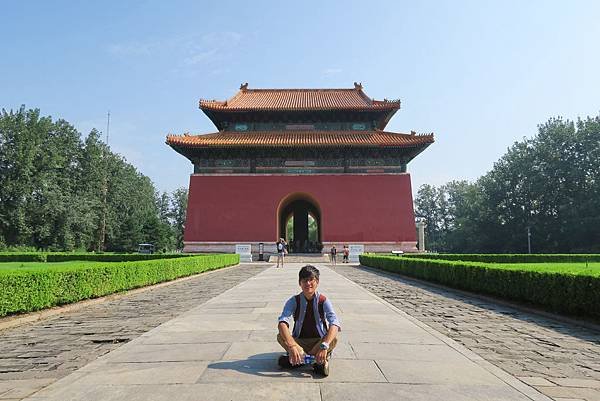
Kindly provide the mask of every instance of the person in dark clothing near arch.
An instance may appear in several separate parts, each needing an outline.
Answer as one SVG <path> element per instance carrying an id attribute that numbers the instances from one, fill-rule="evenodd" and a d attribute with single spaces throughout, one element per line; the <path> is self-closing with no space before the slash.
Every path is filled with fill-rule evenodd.
<path id="1" fill-rule="evenodd" d="M 337 263 L 337 258 L 336 260 L 337 254 L 337 250 L 334 244 L 331 248 L 330 251 L 331 262 L 334 267 Z"/>

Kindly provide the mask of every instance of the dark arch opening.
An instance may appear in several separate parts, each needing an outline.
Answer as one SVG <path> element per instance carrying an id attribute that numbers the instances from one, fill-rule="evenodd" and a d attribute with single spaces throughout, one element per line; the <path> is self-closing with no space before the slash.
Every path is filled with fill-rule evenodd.
<path id="1" fill-rule="evenodd" d="M 279 237 L 285 238 L 288 243 L 289 253 L 320 253 L 322 250 L 321 231 L 321 212 L 316 202 L 309 197 L 301 194 L 297 194 L 288 197 L 282 204 L 279 209 L 278 223 L 279 225 L 278 229 Z"/>

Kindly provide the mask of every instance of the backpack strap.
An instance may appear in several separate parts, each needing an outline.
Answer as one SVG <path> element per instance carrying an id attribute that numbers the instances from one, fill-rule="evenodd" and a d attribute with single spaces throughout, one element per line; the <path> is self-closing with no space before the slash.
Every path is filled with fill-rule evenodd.
<path id="1" fill-rule="evenodd" d="M 318 311 L 322 322 L 323 322 L 326 333 L 328 330 L 328 326 L 327 322 L 325 318 L 324 307 L 324 303 L 327 299 L 325 295 L 323 294 L 319 294 L 318 307 Z"/>
<path id="2" fill-rule="evenodd" d="M 294 321 L 296 322 L 298 320 L 300 308 L 300 294 L 296 294 L 298 295 L 295 295 L 296 306 L 294 312 Z"/>

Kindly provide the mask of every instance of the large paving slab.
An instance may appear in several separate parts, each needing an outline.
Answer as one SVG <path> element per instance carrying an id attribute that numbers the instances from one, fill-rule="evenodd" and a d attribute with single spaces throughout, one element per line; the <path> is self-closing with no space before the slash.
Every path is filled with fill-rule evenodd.
<path id="1" fill-rule="evenodd" d="M 284 269 L 268 269 L 227 291 L 159 326 L 27 398 L 40 401 L 97 400 L 344 400 L 499 400 L 549 400 L 544 395 L 492 365 L 462 346 L 411 317 L 325 266 L 321 266 L 321 289 L 334 303 L 343 326 L 338 345 L 331 362 L 331 375 L 326 378 L 315 376 L 310 369 L 281 370 L 275 361 L 282 351 L 275 340 L 277 317 L 286 299 L 299 291 L 297 275 L 300 265 L 287 264 Z"/>
<path id="2" fill-rule="evenodd" d="M 361 266 L 337 266 L 336 271 L 420 321 L 451 338 L 499 368 L 557 401 L 600 401 L 600 328 L 589 321 L 575 320 L 571 317 L 552 315 L 528 308 L 421 281 Z"/>
<path id="3" fill-rule="evenodd" d="M 251 263 L 215 270 L 161 284 L 93 300 L 26 315 L 0 318 L 0 400 L 20 400 L 68 375 L 92 361 L 156 327 L 205 302 L 271 266 L 264 263 Z M 250 332 L 234 331 L 231 341 L 248 338 Z M 153 343 L 160 343 L 161 339 L 153 336 Z M 204 337 L 209 342 L 214 340 Z M 32 317 L 41 319 L 36 321 Z M 219 335 L 219 342 L 223 341 Z"/>

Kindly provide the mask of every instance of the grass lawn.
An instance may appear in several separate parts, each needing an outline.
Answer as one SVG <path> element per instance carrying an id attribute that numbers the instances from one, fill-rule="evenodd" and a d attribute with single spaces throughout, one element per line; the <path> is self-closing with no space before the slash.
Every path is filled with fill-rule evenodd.
<path id="1" fill-rule="evenodd" d="M 115 263 L 112 262 L 82 261 L 68 261 L 64 262 L 4 262 L 0 263 L 0 274 L 5 273 L 14 272 L 50 270 L 56 269 L 67 268 L 88 267 L 100 264 L 105 265 L 108 263 Z"/>
<path id="2" fill-rule="evenodd" d="M 486 264 L 492 268 L 500 268 L 508 270 L 520 270 L 544 272 L 570 274 L 600 277 L 600 262 L 592 262 L 588 263 L 580 262 L 573 262 L 571 263 L 526 263 L 504 264 Z"/>

